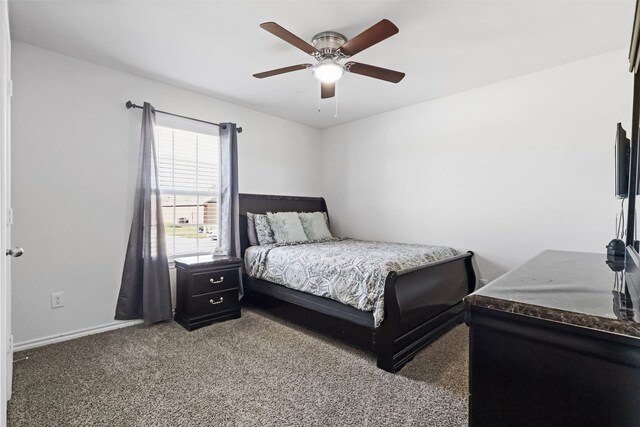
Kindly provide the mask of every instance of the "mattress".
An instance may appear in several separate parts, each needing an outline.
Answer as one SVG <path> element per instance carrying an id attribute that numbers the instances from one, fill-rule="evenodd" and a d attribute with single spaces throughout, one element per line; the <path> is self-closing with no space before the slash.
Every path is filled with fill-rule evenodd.
<path id="1" fill-rule="evenodd" d="M 332 239 L 327 241 L 283 244 L 274 244 L 249 247 L 244 253 L 245 271 L 252 277 L 279 284 L 294 289 L 315 295 L 333 299 L 361 310 L 373 312 L 375 327 L 379 326 L 384 318 L 384 288 L 387 275 L 392 271 L 398 272 L 436 262 L 457 256 L 461 253 L 452 248 L 440 246 L 378 242 L 349 239 Z"/>

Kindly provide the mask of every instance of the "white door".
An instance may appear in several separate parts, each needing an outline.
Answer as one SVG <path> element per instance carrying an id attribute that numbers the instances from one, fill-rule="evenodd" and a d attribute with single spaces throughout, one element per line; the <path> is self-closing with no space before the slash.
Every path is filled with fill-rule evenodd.
<path id="1" fill-rule="evenodd" d="M 11 89 L 10 68 L 10 41 L 7 2 L 3 0 L 0 4 L 0 159 L 0 250 L 4 251 L 5 255 L 0 254 L 0 367 L 1 372 L 0 397 L 0 426 L 6 426 L 6 404 L 11 396 L 12 364 L 13 359 L 10 304 L 11 296 L 10 273 L 11 257 L 6 255 L 17 255 L 18 250 L 8 251 L 11 246 L 10 228 L 12 220 L 10 204 L 10 106 Z"/>

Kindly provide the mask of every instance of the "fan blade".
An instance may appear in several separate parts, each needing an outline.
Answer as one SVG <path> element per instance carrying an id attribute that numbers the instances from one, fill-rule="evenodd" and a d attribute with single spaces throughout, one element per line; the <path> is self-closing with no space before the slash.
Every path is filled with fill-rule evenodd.
<path id="1" fill-rule="evenodd" d="M 290 72 L 295 71 L 306 69 L 312 66 L 311 64 L 300 64 L 298 65 L 290 66 L 254 74 L 253 76 L 260 79 L 277 75 Z"/>
<path id="2" fill-rule="evenodd" d="M 340 52 L 348 56 L 352 56 L 378 43 L 399 32 L 399 30 L 391 21 L 384 19 L 379 22 L 348 41 L 339 48 Z"/>
<path id="3" fill-rule="evenodd" d="M 320 53 L 316 48 L 302 39 L 287 30 L 274 22 L 267 22 L 260 24 L 260 27 L 271 33 L 294 46 L 310 55 L 312 55 Z"/>
<path id="4" fill-rule="evenodd" d="M 404 78 L 405 74 L 401 72 L 365 64 L 353 62 L 349 62 L 345 64 L 345 69 L 349 72 L 362 75 L 395 83 L 400 82 Z"/>
<path id="5" fill-rule="evenodd" d="M 335 82 L 333 83 L 321 83 L 321 98 L 323 99 L 330 98 L 335 96 Z"/>

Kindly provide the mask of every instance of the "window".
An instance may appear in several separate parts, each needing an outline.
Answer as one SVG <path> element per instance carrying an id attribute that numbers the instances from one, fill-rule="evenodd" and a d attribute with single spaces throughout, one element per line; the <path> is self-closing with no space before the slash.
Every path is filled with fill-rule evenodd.
<path id="1" fill-rule="evenodd" d="M 181 128 L 158 125 L 156 138 L 160 192 L 166 239 L 167 254 L 169 258 L 211 252 L 217 244 L 218 232 L 218 176 L 219 136 Z"/>

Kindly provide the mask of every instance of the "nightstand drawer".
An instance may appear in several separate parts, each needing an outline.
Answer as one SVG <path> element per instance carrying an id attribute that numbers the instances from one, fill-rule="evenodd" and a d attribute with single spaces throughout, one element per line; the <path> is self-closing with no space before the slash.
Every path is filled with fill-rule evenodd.
<path id="1" fill-rule="evenodd" d="M 229 290 L 195 296 L 191 298 L 189 309 L 189 315 L 192 317 L 204 316 L 217 313 L 228 310 L 239 309 L 238 289 L 234 288 Z"/>
<path id="2" fill-rule="evenodd" d="M 237 268 L 231 268 L 229 269 L 219 270 L 212 272 L 193 274 L 192 278 L 191 291 L 192 296 L 231 289 L 239 287 L 240 281 L 240 270 Z"/>

